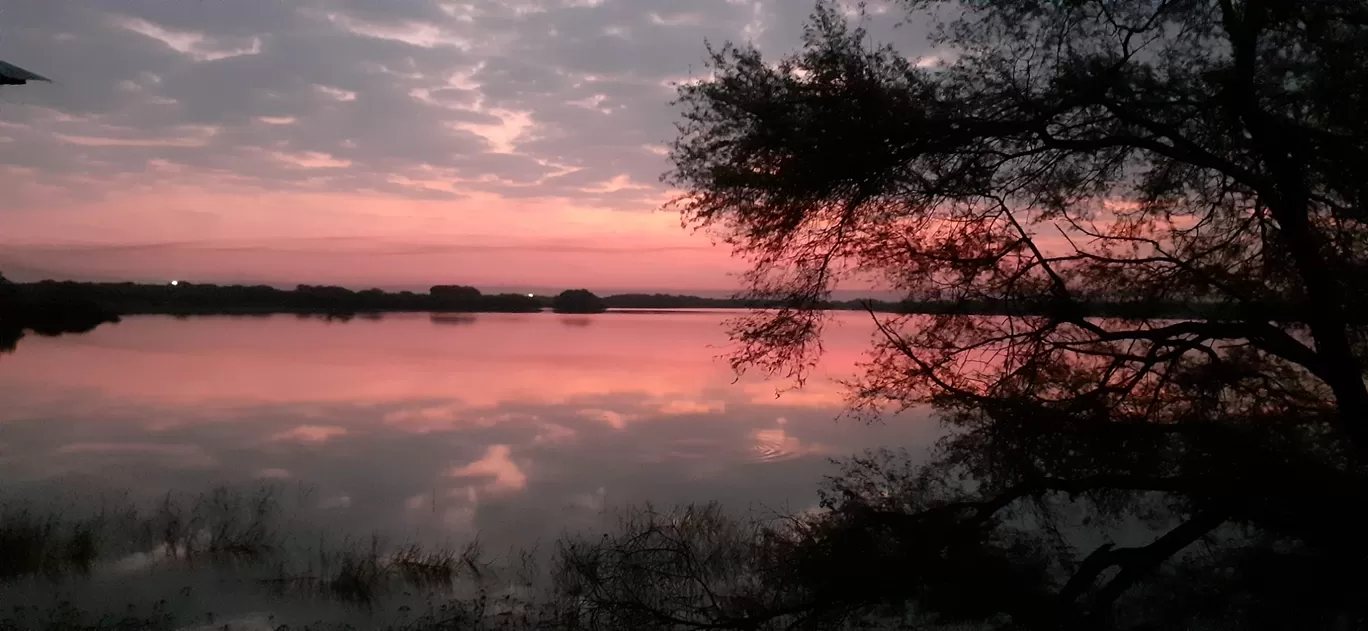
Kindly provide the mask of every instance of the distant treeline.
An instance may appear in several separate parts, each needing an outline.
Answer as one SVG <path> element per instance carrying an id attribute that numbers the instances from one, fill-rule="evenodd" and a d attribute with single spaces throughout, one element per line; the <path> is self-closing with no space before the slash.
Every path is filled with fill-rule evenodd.
<path id="1" fill-rule="evenodd" d="M 856 299 L 819 303 L 818 308 L 829 310 L 870 310 L 882 313 L 965 315 L 1044 315 L 1065 310 L 1084 317 L 1120 318 L 1125 319 L 1170 318 L 1178 319 L 1196 317 L 1211 319 L 1246 315 L 1252 311 L 1265 315 L 1271 320 L 1294 321 L 1298 318 L 1291 308 L 1274 305 L 1227 305 L 1194 301 L 1190 302 L 1082 300 L 1061 306 L 1053 301 L 966 299 L 951 300 L 917 299 L 894 301 Z M 602 298 L 610 309 L 733 309 L 782 307 L 782 301 L 771 301 L 661 294 L 619 294 Z"/>
<path id="2" fill-rule="evenodd" d="M 732 309 L 781 307 L 783 302 L 661 294 L 618 294 L 600 298 L 584 290 L 569 290 L 555 297 L 523 294 L 485 294 L 473 287 L 457 285 L 434 285 L 428 293 L 388 292 L 378 289 L 355 291 L 344 287 L 300 285 L 290 290 L 261 285 L 255 286 L 179 283 L 153 284 L 52 281 L 19 284 L 6 282 L 0 275 L 0 338 L 26 329 L 45 334 L 85 331 L 123 315 L 146 314 L 191 315 L 288 313 L 342 315 L 388 312 L 497 312 L 514 313 L 537 312 L 550 307 L 562 312 L 592 313 L 610 309 Z M 1220 317 L 1259 311 L 1272 320 L 1296 320 L 1291 310 L 1272 306 L 1227 305 L 1145 301 L 1120 302 L 1088 301 L 1058 305 L 1048 302 L 989 300 L 909 300 L 903 301 L 849 300 L 824 302 L 812 307 L 835 310 L 869 310 L 888 313 L 1001 315 L 1047 314 L 1063 309 L 1084 317 L 1151 318 Z"/>
<path id="3" fill-rule="evenodd" d="M 344 287 L 303 285 L 288 290 L 262 285 L 252 286 L 181 283 L 173 284 L 97 283 L 43 281 L 35 283 L 15 285 L 34 302 L 69 302 L 73 300 L 89 301 L 122 315 L 147 314 L 190 315 L 288 313 L 344 314 L 372 312 L 536 312 L 544 307 L 543 301 L 524 294 L 483 294 L 477 288 L 460 286 L 437 286 L 422 294 L 408 291 L 388 292 L 378 289 L 355 291 Z"/>
<path id="4" fill-rule="evenodd" d="M 117 313 L 78 293 L 41 295 L 31 290 L 33 286 L 13 284 L 0 275 L 0 352 L 11 351 L 27 330 L 43 335 L 55 335 L 90 331 L 101 324 L 119 321 Z"/>

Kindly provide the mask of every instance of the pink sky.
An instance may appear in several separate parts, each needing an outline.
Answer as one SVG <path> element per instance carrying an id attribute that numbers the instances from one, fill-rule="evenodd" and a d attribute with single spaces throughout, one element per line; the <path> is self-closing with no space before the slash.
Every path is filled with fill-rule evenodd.
<path id="1" fill-rule="evenodd" d="M 510 200 L 489 193 L 458 200 L 425 200 L 364 193 L 333 194 L 286 191 L 224 192 L 165 186 L 158 191 L 114 193 L 105 198 L 50 206 L 41 211 L 4 214 L 7 246 L 0 253 L 0 269 L 16 279 L 61 278 L 157 281 L 172 279 L 206 282 L 322 283 L 358 286 L 404 287 L 457 282 L 485 287 L 565 288 L 582 286 L 604 290 L 727 290 L 736 287 L 731 274 L 741 268 L 725 246 L 714 245 L 709 237 L 680 228 L 678 216 L 655 207 L 620 209 L 579 204 L 570 199 Z"/>
<path id="2" fill-rule="evenodd" d="M 706 238 L 681 229 L 677 215 L 658 210 L 671 193 L 659 181 L 678 118 L 674 85 L 702 77 L 706 41 L 751 43 L 773 57 L 796 50 L 812 3 L 783 0 L 727 0 L 510 3 L 496 0 L 251 0 L 240 2 L 10 0 L 6 2 L 0 58 L 55 80 L 0 90 L 0 271 L 15 279 L 60 278 L 155 281 L 321 283 L 393 288 L 457 282 L 484 287 L 694 291 L 735 289 L 740 264 Z M 871 36 L 917 55 L 929 54 L 922 28 L 888 19 L 871 23 Z M 881 14 L 891 2 L 875 1 L 869 10 Z"/>

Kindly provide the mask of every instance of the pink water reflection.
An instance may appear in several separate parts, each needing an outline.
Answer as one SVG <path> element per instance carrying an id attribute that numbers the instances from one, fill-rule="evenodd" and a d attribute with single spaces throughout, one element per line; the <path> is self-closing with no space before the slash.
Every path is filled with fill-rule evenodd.
<path id="1" fill-rule="evenodd" d="M 737 381 L 720 355 L 727 344 L 721 313 L 685 312 L 583 316 L 485 314 L 441 322 L 420 314 L 341 323 L 284 316 L 264 318 L 132 318 L 83 336 L 26 339 L 0 366 L 0 475 L 19 483 L 67 485 L 79 480 L 155 493 L 171 487 L 260 478 L 300 480 L 318 485 L 321 504 L 360 528 L 422 527 L 540 537 L 602 507 L 605 502 L 724 500 L 735 503 L 808 504 L 828 459 L 873 446 L 925 445 L 934 429 L 917 414 L 879 427 L 835 422 L 843 392 L 831 379 L 849 376 L 868 343 L 871 328 L 860 314 L 843 314 L 827 334 L 828 357 L 804 389 L 775 398 L 776 383 L 750 377 Z"/>
<path id="2" fill-rule="evenodd" d="M 450 398 L 475 407 L 510 401 L 564 402 L 588 394 L 631 392 L 649 394 L 676 408 L 709 403 L 688 399 L 701 391 L 729 385 L 734 377 L 717 357 L 728 343 L 718 314 L 679 313 L 675 314 L 608 314 L 590 320 L 588 326 L 566 326 L 586 319 L 548 314 L 511 315 L 479 314 L 460 324 L 436 324 L 425 315 L 395 315 L 376 321 L 358 319 L 344 324 L 285 316 L 262 318 L 190 318 L 133 317 L 83 336 L 25 339 L 19 353 L 0 362 L 0 383 L 42 398 L 61 398 L 76 390 L 91 390 L 128 400 L 175 405 L 290 403 L 376 403 Z M 858 317 L 845 317 L 848 325 L 832 330 L 837 339 L 822 376 L 848 373 L 869 333 Z M 794 398 L 821 405 L 838 405 L 840 393 L 829 380 L 820 378 Z M 758 401 L 772 400 L 776 384 L 749 378 L 727 395 Z"/>

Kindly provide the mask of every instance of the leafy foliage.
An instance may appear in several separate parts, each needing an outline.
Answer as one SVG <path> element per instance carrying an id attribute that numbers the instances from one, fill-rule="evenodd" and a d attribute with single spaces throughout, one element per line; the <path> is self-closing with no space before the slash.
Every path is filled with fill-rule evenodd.
<path id="1" fill-rule="evenodd" d="M 876 346 L 850 392 L 857 413 L 931 403 L 952 430 L 927 467 L 907 474 L 892 505 L 879 494 L 853 492 L 830 505 L 832 520 L 858 514 L 861 536 L 886 532 L 914 548 L 856 547 L 870 561 L 891 555 L 924 573 L 897 596 L 947 614 L 971 614 L 932 588 L 967 585 L 970 579 L 934 570 L 945 558 L 969 558 L 991 592 L 1041 595 L 1048 604 L 986 597 L 973 616 L 1023 626 L 1145 626 L 1167 616 L 1229 624 L 1296 610 L 1297 588 L 1274 594 L 1233 578 L 1253 565 L 1315 571 L 1368 559 L 1368 549 L 1344 527 L 1365 504 L 1365 458 L 1368 454 L 1368 323 L 1363 318 L 1368 220 L 1368 69 L 1350 60 L 1368 58 L 1368 6 L 1358 0 L 1285 3 L 1266 0 L 920 0 L 904 2 L 919 20 L 949 5 L 935 37 L 940 65 L 916 64 L 893 48 L 875 46 L 832 5 L 819 5 L 797 54 L 772 64 L 753 49 L 725 46 L 711 50 L 711 78 L 681 87 L 683 117 L 667 180 L 685 192 L 673 203 L 687 224 L 715 231 L 751 263 L 746 298 L 783 305 L 736 320 L 734 365 L 802 378 L 821 350 L 822 305 L 838 282 L 873 279 L 882 288 L 942 300 L 1032 305 L 997 317 L 876 315 Z M 1361 580 L 1317 581 L 1316 615 L 1345 624 L 1366 614 L 1351 598 Z M 1098 319 L 1083 307 L 1095 300 L 1131 303 L 1213 305 L 1216 309 Z M 1067 532 L 1131 521 L 1146 525 L 1149 542 L 1125 546 L 1085 544 Z M 1181 598 L 1178 582 L 1206 585 L 1203 599 Z"/>
<path id="2" fill-rule="evenodd" d="M 607 310 L 607 305 L 605 301 L 586 289 L 574 289 L 563 291 L 554 298 L 552 306 L 554 311 L 558 313 L 600 313 Z"/>

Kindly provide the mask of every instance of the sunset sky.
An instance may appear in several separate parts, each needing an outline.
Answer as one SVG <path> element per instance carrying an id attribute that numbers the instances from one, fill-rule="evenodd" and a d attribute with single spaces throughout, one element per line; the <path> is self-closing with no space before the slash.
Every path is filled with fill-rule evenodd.
<path id="1" fill-rule="evenodd" d="M 672 83 L 700 77 L 706 42 L 751 42 L 771 55 L 794 51 L 813 3 L 806 0 L 0 0 L 0 59 L 54 79 L 55 83 L 0 88 L 0 271 L 15 279 L 57 278 L 337 284 L 394 288 L 452 282 L 504 288 L 583 286 L 598 290 L 728 290 L 739 264 L 706 236 L 681 229 L 677 215 L 658 209 L 672 193 L 659 183 L 673 131 Z M 894 31 L 897 19 L 875 19 L 869 26 L 880 41 L 920 42 L 915 24 Z"/>

